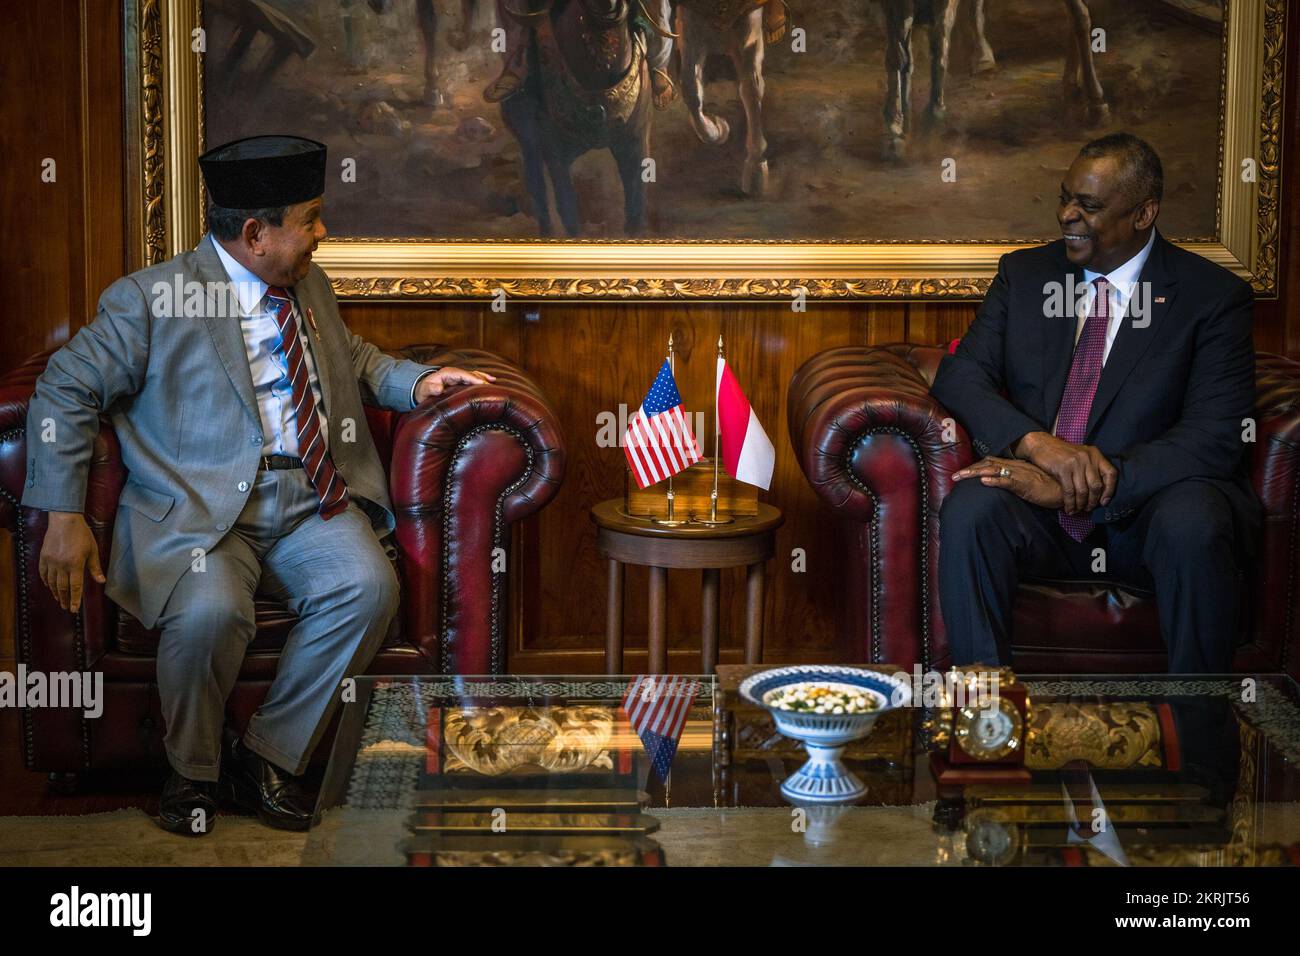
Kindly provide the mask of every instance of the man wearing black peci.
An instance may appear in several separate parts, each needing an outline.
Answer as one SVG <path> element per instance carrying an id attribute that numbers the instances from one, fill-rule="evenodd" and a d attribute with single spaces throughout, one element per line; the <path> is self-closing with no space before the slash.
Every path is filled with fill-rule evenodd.
<path id="1" fill-rule="evenodd" d="M 213 831 L 219 797 L 227 797 L 274 827 L 301 831 L 311 826 L 313 801 L 300 780 L 340 700 L 339 686 L 370 662 L 398 608 L 399 585 L 388 551 L 396 522 L 385 473 L 368 427 L 364 403 L 406 413 L 448 386 L 488 384 L 492 375 L 392 358 L 350 331 L 343 322 L 328 278 L 311 257 L 326 234 L 322 214 L 327 167 L 325 145 L 295 136 L 264 135 L 220 145 L 198 159 L 210 195 L 209 232 L 194 249 L 120 279 L 102 294 L 98 315 L 50 358 L 28 407 L 28 435 L 48 427 L 52 441 L 30 441 L 23 505 L 50 513 L 40 559 L 41 577 L 64 609 L 77 613 L 87 572 L 105 587 L 105 594 L 146 627 L 159 629 L 156 682 L 167 732 L 163 744 L 172 772 L 163 790 L 157 822 L 170 832 L 196 837 Z M 256 630 L 255 593 L 273 596 L 295 616 L 267 694 L 240 736 L 225 724 L 227 703 Z M 106 568 L 83 512 L 101 414 L 113 422 L 126 474 Z"/>
<path id="2" fill-rule="evenodd" d="M 1121 132 L 1087 143 L 1065 175 L 1057 215 L 1063 237 L 1052 243 L 1007 254 L 974 321 L 956 350 L 941 363 L 931 394 L 964 425 L 981 460 L 957 472 L 940 516 L 939 591 L 954 663 L 1010 661 L 1012 607 L 1019 577 L 1090 577 L 1103 560 L 1106 576 L 1154 590 L 1171 673 L 1206 673 L 1230 670 L 1239 609 L 1241 571 L 1260 528 L 1261 508 L 1248 479 L 1245 435 L 1254 407 L 1253 295 L 1249 285 L 1224 269 L 1165 240 L 1155 228 L 1163 190 L 1162 162 L 1146 142 Z"/>

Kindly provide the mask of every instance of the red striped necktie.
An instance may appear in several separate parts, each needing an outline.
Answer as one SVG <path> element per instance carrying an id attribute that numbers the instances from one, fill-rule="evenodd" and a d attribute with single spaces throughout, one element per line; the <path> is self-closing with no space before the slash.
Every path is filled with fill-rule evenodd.
<path id="1" fill-rule="evenodd" d="M 325 521 L 347 509 L 349 497 L 345 481 L 337 471 L 324 441 L 313 395 L 308 378 L 302 345 L 293 313 L 293 306 L 288 293 L 283 287 L 269 286 L 267 293 L 279 329 L 291 384 L 299 451 L 307 474 L 320 500 L 318 512 Z"/>
<path id="2" fill-rule="evenodd" d="M 1073 444 L 1082 444 L 1085 437 L 1092 404 L 1098 385 L 1105 355 L 1105 346 L 1109 322 L 1109 282 L 1104 278 L 1094 279 L 1095 295 L 1093 304 L 1074 352 L 1065 389 L 1059 410 L 1055 436 Z M 1064 530 L 1077 541 L 1083 541 L 1094 528 L 1094 524 L 1086 513 L 1071 515 L 1059 510 L 1058 520 Z"/>

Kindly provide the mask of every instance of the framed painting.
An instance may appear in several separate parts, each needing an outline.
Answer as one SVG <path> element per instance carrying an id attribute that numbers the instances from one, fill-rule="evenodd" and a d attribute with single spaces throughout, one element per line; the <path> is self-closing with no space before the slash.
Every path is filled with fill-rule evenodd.
<path id="1" fill-rule="evenodd" d="M 205 229 L 205 201 L 196 159 L 206 146 L 271 131 L 319 139 L 330 147 L 324 218 L 331 234 L 315 255 L 343 298 L 691 299 L 978 298 L 987 289 L 1001 253 L 1059 236 L 1055 213 L 1061 175 L 1085 140 L 1121 128 L 1148 139 L 1164 159 L 1166 187 L 1159 225 L 1166 236 L 1248 278 L 1261 297 L 1277 294 L 1285 0 L 913 0 L 824 0 L 795 9 L 778 0 L 125 0 L 132 227 L 140 263 L 156 262 L 194 244 Z"/>

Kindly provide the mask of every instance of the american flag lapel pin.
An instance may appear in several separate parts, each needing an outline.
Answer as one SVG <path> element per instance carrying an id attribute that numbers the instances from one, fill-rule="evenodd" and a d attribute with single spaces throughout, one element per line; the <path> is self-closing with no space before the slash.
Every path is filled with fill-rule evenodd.
<path id="1" fill-rule="evenodd" d="M 1154 301 L 1157 304 L 1165 304 L 1166 300 L 1166 296 L 1157 296 Z"/>

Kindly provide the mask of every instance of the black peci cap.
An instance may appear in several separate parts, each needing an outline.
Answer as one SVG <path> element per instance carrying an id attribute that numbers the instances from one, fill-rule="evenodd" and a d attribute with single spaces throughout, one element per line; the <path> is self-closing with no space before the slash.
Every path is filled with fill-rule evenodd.
<path id="1" fill-rule="evenodd" d="M 293 136 L 265 135 L 241 139 L 216 147 L 200 156 L 198 161 L 211 199 L 217 205 L 232 209 L 253 209 L 285 206 L 308 201 L 323 195 L 327 146 L 313 140 Z"/>

